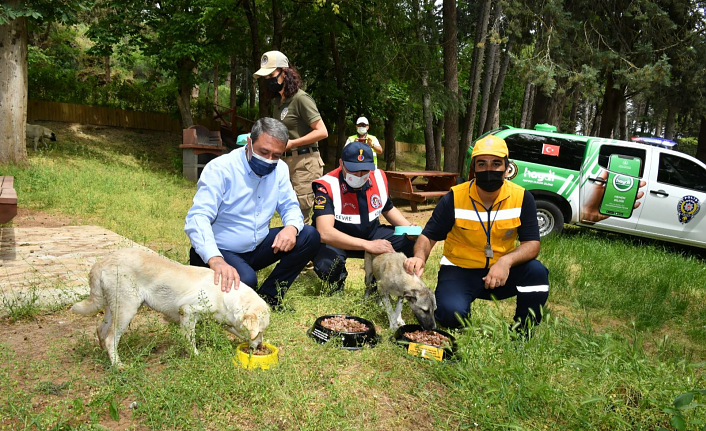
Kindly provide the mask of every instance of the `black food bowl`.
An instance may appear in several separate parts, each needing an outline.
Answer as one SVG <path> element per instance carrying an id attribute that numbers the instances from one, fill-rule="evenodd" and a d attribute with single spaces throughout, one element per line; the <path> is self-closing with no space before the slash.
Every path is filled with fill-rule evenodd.
<path id="1" fill-rule="evenodd" d="M 365 319 L 355 316 L 336 314 L 331 315 L 327 315 L 317 318 L 312 327 L 307 333 L 313 340 L 320 344 L 324 344 L 332 340 L 336 339 L 340 341 L 340 347 L 349 350 L 359 350 L 366 344 L 371 347 L 375 346 L 379 338 L 377 334 L 373 323 Z M 324 327 L 321 322 L 326 319 L 333 317 L 341 317 L 354 320 L 363 324 L 369 329 L 363 332 L 349 332 L 337 331 Z"/>
<path id="2" fill-rule="evenodd" d="M 456 341 L 454 336 L 444 331 L 436 329 L 430 331 L 443 335 L 449 339 L 451 345 L 441 346 L 436 346 L 416 342 L 405 336 L 406 333 L 413 332 L 420 330 L 424 330 L 421 325 L 413 324 L 400 326 L 392 337 L 393 341 L 406 347 L 409 354 L 415 356 L 440 361 L 452 359 L 455 354 L 457 348 Z"/>

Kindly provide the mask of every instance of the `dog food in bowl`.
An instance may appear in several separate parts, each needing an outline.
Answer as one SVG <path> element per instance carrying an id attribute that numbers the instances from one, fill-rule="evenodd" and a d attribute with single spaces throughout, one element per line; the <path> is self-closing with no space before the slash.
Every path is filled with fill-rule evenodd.
<path id="1" fill-rule="evenodd" d="M 260 368 L 261 369 L 268 369 L 278 364 L 278 351 L 277 347 L 271 344 L 263 342 L 256 350 L 252 351 L 247 342 L 243 342 L 237 346 L 235 355 L 232 362 L 238 367 L 248 369 Z"/>
<path id="2" fill-rule="evenodd" d="M 355 333 L 360 332 L 364 332 L 368 330 L 367 326 L 359 321 L 343 316 L 333 316 L 325 319 L 321 321 L 321 325 L 325 327 L 334 331 L 341 332 Z"/>
<path id="3" fill-rule="evenodd" d="M 408 354 L 427 359 L 432 359 L 438 361 L 449 360 L 454 356 L 456 349 L 456 342 L 454 337 L 450 334 L 444 331 L 436 329 L 432 330 L 425 330 L 421 325 L 409 324 L 400 327 L 391 338 L 391 340 L 406 348 Z"/>
<path id="4" fill-rule="evenodd" d="M 348 350 L 356 350 L 360 349 L 365 345 L 372 347 L 377 343 L 379 337 L 376 333 L 373 323 L 360 317 L 345 315 L 327 315 L 317 318 L 312 327 L 307 333 L 313 340 L 320 344 L 324 344 L 331 340 L 338 340 L 339 347 Z"/>
<path id="5" fill-rule="evenodd" d="M 404 337 L 408 338 L 417 343 L 429 345 L 437 347 L 443 347 L 449 344 L 449 338 L 439 333 L 434 331 L 422 330 L 417 330 L 405 333 L 404 332 Z"/>
<path id="6" fill-rule="evenodd" d="M 263 343 L 258 348 L 254 350 L 247 346 L 243 348 L 242 349 L 243 352 L 247 354 L 257 355 L 258 356 L 268 355 L 272 353 L 270 349 Z"/>

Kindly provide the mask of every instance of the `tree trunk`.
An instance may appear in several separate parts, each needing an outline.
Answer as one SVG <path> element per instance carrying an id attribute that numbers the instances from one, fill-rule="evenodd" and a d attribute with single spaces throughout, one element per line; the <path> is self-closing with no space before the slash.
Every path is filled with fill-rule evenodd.
<path id="1" fill-rule="evenodd" d="M 462 134 L 460 153 L 462 156 L 459 161 L 462 163 L 463 157 L 473 140 L 481 75 L 483 64 L 484 49 L 486 40 L 492 2 L 491 0 L 485 0 L 481 12 L 478 17 L 476 28 L 475 41 L 472 58 L 469 80 L 469 96 L 463 121 Z"/>
<path id="2" fill-rule="evenodd" d="M 627 100 L 623 97 L 620 105 L 619 116 L 619 128 L 618 139 L 623 140 L 627 140 L 628 136 L 627 119 Z"/>
<path id="3" fill-rule="evenodd" d="M 612 132 L 615 127 L 615 122 L 619 108 L 623 98 L 623 93 L 622 88 L 618 89 L 614 88 L 614 80 L 612 72 L 609 72 L 607 78 L 603 100 L 603 107 L 600 130 L 598 136 L 606 138 L 610 138 Z"/>
<path id="4" fill-rule="evenodd" d="M 443 0 L 443 24 L 444 34 L 443 53 L 444 81 L 445 87 L 452 99 L 452 105 L 445 114 L 444 135 L 445 144 L 444 155 L 444 170 L 448 172 L 456 172 L 458 167 L 458 153 L 459 149 L 458 124 L 458 111 L 457 107 L 458 99 L 458 79 L 457 58 L 458 54 L 457 33 L 457 25 L 456 0 Z"/>
<path id="5" fill-rule="evenodd" d="M 426 156 L 425 167 L 426 170 L 433 170 L 436 165 L 434 146 L 433 123 L 433 114 L 431 106 L 431 97 L 428 84 L 429 74 L 426 63 L 423 60 L 420 65 L 420 76 L 422 95 L 422 101 L 424 129 L 424 140 Z M 414 23 L 416 39 L 420 47 L 428 45 L 424 38 L 424 33 L 425 29 L 418 0 L 413 0 L 411 3 L 413 10 Z"/>
<path id="6" fill-rule="evenodd" d="M 496 118 L 499 118 L 499 102 L 511 56 L 512 42 L 510 39 L 506 47 L 506 52 L 503 58 L 502 64 L 500 68 L 491 99 L 489 105 L 493 110 L 492 115 L 488 115 L 484 129 L 486 131 L 491 130 Z"/>
<path id="7" fill-rule="evenodd" d="M 249 24 L 251 37 L 252 47 L 251 54 L 253 68 L 254 66 L 256 71 L 259 67 L 261 56 L 261 48 L 259 34 L 259 27 L 258 20 L 256 16 L 256 4 L 254 0 L 245 0 L 243 3 L 245 14 Z M 269 103 L 264 99 L 265 89 L 264 79 L 258 79 L 257 84 L 259 88 L 259 118 L 270 116 Z M 254 96 L 250 106 L 254 107 Z M 251 95 L 254 95 L 254 87 L 251 91 Z"/>
<path id="8" fill-rule="evenodd" d="M 217 61 L 214 68 L 214 75 L 213 79 L 214 83 L 214 88 L 213 103 L 214 107 L 219 104 L 218 103 L 218 96 L 219 74 L 219 64 Z"/>
<path id="9" fill-rule="evenodd" d="M 578 109 L 580 102 L 580 85 L 575 85 L 573 93 L 573 101 L 569 121 L 569 127 L 567 132 L 573 134 L 577 132 Z"/>
<path id="10" fill-rule="evenodd" d="M 104 62 L 105 80 L 107 84 L 111 84 L 111 73 L 110 56 L 106 56 L 105 58 L 104 56 Z"/>
<path id="11" fill-rule="evenodd" d="M 434 143 L 435 163 L 434 170 L 441 171 L 442 147 L 443 123 L 443 118 L 439 118 L 436 122 L 434 128 Z"/>
<path id="12" fill-rule="evenodd" d="M 644 109 L 641 120 L 640 131 L 642 134 L 646 134 L 646 132 L 648 116 L 650 108 L 650 104 L 649 100 L 646 100 Z"/>
<path id="13" fill-rule="evenodd" d="M 549 123 L 548 114 L 549 106 L 551 97 L 545 94 L 542 88 L 537 88 L 534 100 L 532 114 L 530 124 L 528 128 L 540 124 Z"/>
<path id="14" fill-rule="evenodd" d="M 395 124 L 396 120 L 395 115 L 395 109 L 391 107 L 392 108 L 387 110 L 387 114 L 384 123 L 385 151 L 384 151 L 386 163 L 386 171 L 392 171 L 396 170 L 396 147 Z"/>
<path id="15" fill-rule="evenodd" d="M 702 115 L 701 118 L 699 135 L 698 136 L 698 141 L 696 153 L 696 158 L 700 160 L 706 164 L 706 115 Z"/>
<path id="16" fill-rule="evenodd" d="M 13 163 L 21 165 L 27 165 L 27 155 L 25 141 L 26 120 L 27 112 L 28 58 L 27 35 L 27 22 L 25 17 L 10 20 L 8 24 L 0 25 L 0 164 Z M 21 6 L 19 1 L 9 0 L 9 6 L 16 9 Z"/>
<path id="17" fill-rule="evenodd" d="M 330 31 L 330 40 L 332 57 L 334 62 L 334 67 L 336 80 L 336 84 L 338 92 L 337 101 L 337 117 L 336 128 L 338 141 L 336 158 L 338 159 L 344 148 L 346 140 L 346 104 L 343 79 L 343 70 L 337 45 L 335 32 Z"/>
<path id="18" fill-rule="evenodd" d="M 675 122 L 677 114 L 677 108 L 671 104 L 668 108 L 665 129 L 664 138 L 672 140 L 674 136 Z"/>
<path id="19" fill-rule="evenodd" d="M 273 46 L 274 50 L 281 51 L 281 48 L 283 36 L 283 31 L 282 16 L 280 6 L 280 0 L 272 0 L 272 8 L 273 30 Z"/>
<path id="20" fill-rule="evenodd" d="M 426 157 L 425 170 L 436 170 L 437 164 L 434 140 L 433 123 L 433 113 L 431 107 L 431 97 L 428 91 L 428 73 L 425 68 L 422 72 L 423 110 L 424 130 Z"/>
<path id="21" fill-rule="evenodd" d="M 596 136 L 600 128 L 601 120 L 603 115 L 601 110 L 599 106 L 597 101 L 592 108 L 592 119 L 593 123 L 589 135 L 592 136 Z"/>
<path id="22" fill-rule="evenodd" d="M 182 121 L 182 128 L 186 129 L 194 125 L 192 115 L 190 109 L 191 93 L 192 87 L 187 83 L 182 83 L 178 92 L 176 96 L 176 100 L 180 113 Z"/>
<path id="23" fill-rule="evenodd" d="M 497 65 L 496 66 L 499 47 L 499 42 L 500 21 L 502 13 L 502 3 L 496 3 L 493 15 L 493 20 L 492 27 L 490 31 L 491 39 L 487 46 L 484 76 L 481 93 L 481 99 L 479 119 L 479 135 L 487 131 L 485 128 L 490 107 L 489 101 Z"/>
<path id="24" fill-rule="evenodd" d="M 238 76 L 237 71 L 237 59 L 234 54 L 230 59 L 230 102 L 229 106 L 232 110 L 237 104 L 237 99 L 238 79 L 235 78 Z"/>

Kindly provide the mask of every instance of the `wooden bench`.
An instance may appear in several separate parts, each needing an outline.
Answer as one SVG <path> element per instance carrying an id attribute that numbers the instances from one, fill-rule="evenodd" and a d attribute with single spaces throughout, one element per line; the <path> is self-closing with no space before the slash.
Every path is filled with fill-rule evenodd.
<path id="1" fill-rule="evenodd" d="M 418 203 L 424 202 L 429 198 L 443 197 L 456 183 L 456 178 L 459 174 L 439 171 L 385 171 L 388 180 L 389 192 L 391 197 L 404 199 L 410 201 L 412 211 L 416 212 Z M 418 178 L 427 180 L 418 182 Z"/>
<path id="2" fill-rule="evenodd" d="M 0 176 L 0 223 L 7 223 L 13 219 L 17 214 L 17 195 L 14 186 L 14 177 L 10 176 Z"/>

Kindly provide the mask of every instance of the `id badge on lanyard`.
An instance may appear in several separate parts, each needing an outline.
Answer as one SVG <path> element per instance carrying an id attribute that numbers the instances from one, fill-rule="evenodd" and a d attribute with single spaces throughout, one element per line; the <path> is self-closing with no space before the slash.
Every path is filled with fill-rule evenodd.
<path id="1" fill-rule="evenodd" d="M 476 213 L 479 221 L 483 230 L 486 235 L 487 241 L 484 247 L 484 254 L 487 259 L 491 259 L 495 256 L 490 241 L 490 237 L 492 226 L 494 222 L 490 220 L 490 217 L 492 209 L 492 204 L 489 211 L 487 211 L 488 217 L 488 227 L 487 230 L 478 211 L 473 199 L 470 200 Z M 499 205 L 496 211 L 496 218 L 499 211 Z"/>

